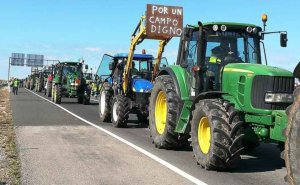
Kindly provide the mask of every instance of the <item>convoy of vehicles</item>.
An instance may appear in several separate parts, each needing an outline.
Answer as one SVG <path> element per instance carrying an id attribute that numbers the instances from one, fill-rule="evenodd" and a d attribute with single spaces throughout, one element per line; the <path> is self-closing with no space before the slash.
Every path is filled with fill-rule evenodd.
<path id="1" fill-rule="evenodd" d="M 140 123 L 144 124 L 149 122 L 151 139 L 156 148 L 176 149 L 188 144 L 190 139 L 196 161 L 202 167 L 208 170 L 225 170 L 237 166 L 242 149 L 254 149 L 262 142 L 277 144 L 282 152 L 285 148 L 285 159 L 288 171 L 288 180 L 293 184 L 300 184 L 299 164 L 300 150 L 298 144 L 300 131 L 299 123 L 300 109 L 299 88 L 294 91 L 295 77 L 300 78 L 299 64 L 295 70 L 294 74 L 286 70 L 266 65 L 267 61 L 263 40 L 267 34 L 280 33 L 280 45 L 285 48 L 287 44 L 287 32 L 266 32 L 265 27 L 267 16 L 263 15 L 264 28 L 251 24 L 224 22 L 213 22 L 203 23 L 199 22 L 195 26 L 187 25 L 182 31 L 176 65 L 168 65 L 166 59 L 161 57 L 165 46 L 172 37 L 168 36 L 154 38 L 160 41 L 157 57 L 145 53 L 139 54 L 134 53 L 136 45 L 149 38 L 146 32 L 145 16 L 142 17 L 132 36 L 129 53 L 118 53 L 113 56 L 105 54 L 94 77 L 92 73 L 83 73 L 83 64 L 79 62 L 64 62 L 55 64 L 52 68 L 29 76 L 26 82 L 26 87 L 32 89 L 35 83 L 36 91 L 40 92 L 45 88 L 45 92 L 56 103 L 61 103 L 62 96 L 69 97 L 77 97 L 78 103 L 89 104 L 91 95 L 99 98 L 99 114 L 101 122 L 112 122 L 113 127 L 126 127 L 130 113 L 136 114 Z"/>

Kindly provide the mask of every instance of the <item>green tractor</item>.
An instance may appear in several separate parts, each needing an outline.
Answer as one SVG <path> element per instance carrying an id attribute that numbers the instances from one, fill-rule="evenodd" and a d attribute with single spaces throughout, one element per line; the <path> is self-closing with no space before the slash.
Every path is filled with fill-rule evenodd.
<path id="1" fill-rule="evenodd" d="M 43 84 L 44 94 L 47 95 L 49 97 L 51 97 L 52 92 L 52 88 L 53 72 L 53 65 L 52 65 L 48 66 L 48 67 L 44 69 L 44 75 L 43 73 L 44 79 L 44 86 Z"/>
<path id="2" fill-rule="evenodd" d="M 176 65 L 169 66 L 159 72 L 150 96 L 149 115 L 149 126 L 152 140 L 156 147 L 171 149 L 177 148 L 188 143 L 190 136 L 194 155 L 197 163 L 207 170 L 224 170 L 235 167 L 240 158 L 240 154 L 243 149 L 256 147 L 261 142 L 270 142 L 277 143 L 282 149 L 286 138 L 284 133 L 287 126 L 287 117 L 285 110 L 293 101 L 294 78 L 292 73 L 283 69 L 262 64 L 262 57 L 265 51 L 262 41 L 265 35 L 271 33 L 280 33 L 280 42 L 282 47 L 286 47 L 287 41 L 287 32 L 264 32 L 261 27 L 250 24 L 220 22 L 200 23 L 196 26 L 186 26 L 180 40 L 179 50 Z M 263 15 L 264 27 L 267 17 Z"/>
<path id="3" fill-rule="evenodd" d="M 31 90 L 35 90 L 36 86 L 36 79 L 37 79 L 39 75 L 37 71 L 33 71 L 29 78 L 29 89 Z"/>
<path id="4" fill-rule="evenodd" d="M 287 177 L 288 182 L 293 185 L 300 185 L 300 161 L 299 163 L 300 155 L 300 140 L 299 142 L 300 136 L 300 86 L 298 86 L 294 91 L 294 100 L 293 104 L 288 107 L 286 111 L 288 116 L 288 126 L 286 132 L 287 139 L 285 145 L 285 162 L 288 174 Z M 298 63 L 298 64 L 294 71 L 294 76 L 299 79 L 300 79 L 300 63 Z"/>
<path id="5" fill-rule="evenodd" d="M 86 82 L 85 78 L 83 76 L 83 64 L 80 62 L 64 62 L 62 63 L 57 63 L 57 64 L 53 66 L 53 73 L 52 89 L 52 93 L 51 100 L 56 103 L 60 105 L 62 96 L 68 97 L 71 98 L 76 97 L 78 101 L 78 103 L 82 103 L 86 105 L 90 103 L 90 93 L 91 91 L 89 86 Z M 87 67 L 89 66 L 85 65 L 87 69 Z"/>
<path id="6" fill-rule="evenodd" d="M 44 73 L 41 69 L 41 71 L 38 71 L 36 76 L 35 85 L 35 91 L 38 92 L 42 92 L 42 91 L 44 88 Z"/>

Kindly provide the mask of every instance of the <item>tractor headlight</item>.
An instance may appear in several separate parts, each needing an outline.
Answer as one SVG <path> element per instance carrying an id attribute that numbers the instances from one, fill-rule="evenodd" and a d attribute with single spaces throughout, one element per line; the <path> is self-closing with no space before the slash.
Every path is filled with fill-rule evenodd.
<path id="1" fill-rule="evenodd" d="M 212 29 L 214 30 L 212 31 L 217 31 L 218 29 L 218 25 L 213 25 Z"/>
<path id="2" fill-rule="evenodd" d="M 293 95 L 288 93 L 266 93 L 265 98 L 265 102 L 270 103 L 292 103 L 293 101 Z"/>
<path id="3" fill-rule="evenodd" d="M 222 31 L 226 31 L 227 27 L 224 25 L 222 25 L 221 28 Z"/>

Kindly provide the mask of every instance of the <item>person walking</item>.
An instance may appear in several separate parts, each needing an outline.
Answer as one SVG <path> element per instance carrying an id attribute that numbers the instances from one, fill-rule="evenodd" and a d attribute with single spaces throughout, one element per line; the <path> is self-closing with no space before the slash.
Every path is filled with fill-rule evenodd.
<path id="1" fill-rule="evenodd" d="M 18 95 L 18 92 L 19 82 L 17 78 L 16 77 L 13 81 L 13 91 L 14 95 Z"/>

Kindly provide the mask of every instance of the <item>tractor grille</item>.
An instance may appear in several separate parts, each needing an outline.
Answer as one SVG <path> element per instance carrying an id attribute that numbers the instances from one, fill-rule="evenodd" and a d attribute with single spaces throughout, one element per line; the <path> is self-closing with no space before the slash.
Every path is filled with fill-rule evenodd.
<path id="1" fill-rule="evenodd" d="M 259 76 L 255 76 L 253 82 L 252 87 L 251 100 L 252 106 L 259 109 L 278 110 L 284 110 L 291 104 L 287 103 L 266 103 L 265 100 L 265 95 L 267 92 L 282 93 L 293 93 L 294 87 L 294 78 L 292 77 L 279 77 L 267 76 L 257 75 Z"/>

